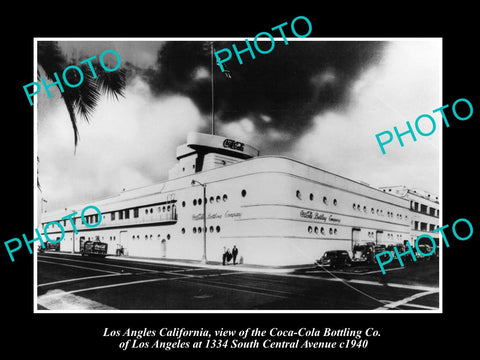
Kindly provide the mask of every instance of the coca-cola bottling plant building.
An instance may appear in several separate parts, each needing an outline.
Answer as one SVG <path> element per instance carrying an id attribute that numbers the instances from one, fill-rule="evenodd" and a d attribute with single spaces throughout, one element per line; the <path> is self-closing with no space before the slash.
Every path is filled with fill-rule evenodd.
<path id="1" fill-rule="evenodd" d="M 419 231 L 427 233 L 439 227 L 439 205 L 437 197 L 402 187 L 394 187 L 378 189 L 369 186 L 289 158 L 276 156 L 259 156 L 259 151 L 245 143 L 224 137 L 199 133 L 189 133 L 186 143 L 177 148 L 178 163 L 170 170 L 168 181 L 119 193 L 113 196 L 89 203 L 101 210 L 101 223 L 93 229 L 82 224 L 79 216 L 74 218 L 78 234 L 74 232 L 70 221 L 61 219 L 76 209 L 84 208 L 82 204 L 69 206 L 68 210 L 42 213 L 42 225 L 58 220 L 66 232 L 60 244 L 60 251 L 79 252 L 84 241 L 90 240 L 108 243 L 108 253 L 115 256 L 120 248 L 124 256 L 194 260 L 221 261 L 224 248 L 232 249 L 234 245 L 239 249 L 238 259 L 241 263 L 277 266 L 312 264 L 328 250 L 347 250 L 351 255 L 354 244 L 371 243 L 389 245 L 404 244 L 407 240 L 413 246 Z M 47 232 L 51 239 L 61 235 L 61 228 L 52 225 Z M 99 219 L 92 219 L 96 224 Z"/>

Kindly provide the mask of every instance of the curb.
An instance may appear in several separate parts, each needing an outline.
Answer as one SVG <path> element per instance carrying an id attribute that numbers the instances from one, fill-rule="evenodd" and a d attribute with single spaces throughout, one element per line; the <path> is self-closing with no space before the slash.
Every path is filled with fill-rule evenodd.
<path id="1" fill-rule="evenodd" d="M 105 259 L 112 259 L 130 261 L 134 261 L 146 263 L 166 265 L 186 266 L 202 268 L 208 269 L 223 270 L 229 270 L 243 272 L 271 273 L 291 273 L 297 270 L 302 267 L 288 268 L 279 268 L 255 266 L 241 265 L 243 264 L 236 265 L 228 264 L 230 265 L 214 264 L 206 264 L 198 262 L 193 262 L 177 260 L 164 260 L 160 259 L 140 258 L 124 256 L 116 257 L 118 256 L 106 256 Z"/>

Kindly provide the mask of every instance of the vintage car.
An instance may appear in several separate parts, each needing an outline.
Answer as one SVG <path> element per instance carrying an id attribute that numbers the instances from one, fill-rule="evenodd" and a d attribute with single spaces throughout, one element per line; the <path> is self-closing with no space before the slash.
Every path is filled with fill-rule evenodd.
<path id="1" fill-rule="evenodd" d="M 317 261 L 317 265 L 324 267 L 336 268 L 349 266 L 351 264 L 351 260 L 349 255 L 347 251 L 343 250 L 333 250 L 329 251 L 326 251 L 322 257 L 322 258 Z"/>

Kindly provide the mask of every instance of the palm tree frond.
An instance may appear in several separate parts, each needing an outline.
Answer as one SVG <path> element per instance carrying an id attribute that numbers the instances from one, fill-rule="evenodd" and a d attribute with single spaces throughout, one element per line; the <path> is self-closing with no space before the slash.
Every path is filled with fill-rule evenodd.
<path id="1" fill-rule="evenodd" d="M 84 120 L 88 122 L 93 114 L 102 94 L 113 97 L 117 100 L 119 96 L 125 97 L 124 92 L 126 85 L 126 73 L 124 69 L 118 69 L 112 72 L 107 71 L 98 64 L 92 64 L 98 77 L 94 78 L 88 64 L 79 65 L 69 64 L 66 57 L 62 52 L 57 42 L 47 41 L 40 41 L 38 44 L 37 59 L 38 63 L 43 69 L 47 78 L 51 80 L 55 79 L 55 72 L 59 78 L 64 77 L 63 79 L 66 83 L 61 94 L 67 108 L 74 133 L 75 148 L 79 139 L 76 114 L 80 115 Z M 65 68 L 70 65 L 79 66 L 82 71 L 82 75 L 77 71 L 71 70 L 66 73 L 63 72 Z M 36 76 L 41 77 L 38 71 Z M 68 86 L 68 84 L 73 85 L 73 87 Z M 83 81 L 81 77 L 83 74 Z"/>
<path id="2" fill-rule="evenodd" d="M 77 121 L 75 113 L 74 104 L 72 100 L 67 96 L 63 96 L 64 101 L 67 108 L 68 114 L 69 112 L 70 119 L 74 134 L 74 139 L 75 149 L 77 145 L 79 138 L 79 133 L 77 125 Z"/>
<path id="3" fill-rule="evenodd" d="M 126 86 L 126 73 L 124 69 L 119 69 L 114 72 L 107 72 L 103 69 L 99 67 L 97 81 L 101 92 L 107 94 L 107 96 L 114 97 L 117 101 L 119 96 L 124 97 L 124 90 Z"/>

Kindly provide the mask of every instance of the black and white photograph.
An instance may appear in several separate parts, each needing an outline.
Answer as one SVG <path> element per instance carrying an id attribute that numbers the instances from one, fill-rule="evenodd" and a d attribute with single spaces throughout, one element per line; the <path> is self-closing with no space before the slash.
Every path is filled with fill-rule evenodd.
<path id="1" fill-rule="evenodd" d="M 86 310 L 253 310 L 365 310 L 438 311 L 440 307 L 439 257 L 440 165 L 441 143 L 436 124 L 418 117 L 437 108 L 441 100 L 441 39 L 280 39 L 268 40 L 157 40 L 41 40 L 37 41 L 38 70 L 42 79 L 54 79 L 52 59 L 64 64 L 78 64 L 94 55 L 91 72 L 87 63 L 63 73 L 68 84 L 85 83 L 89 88 L 51 89 L 38 94 L 37 116 L 38 176 L 37 209 L 43 235 L 55 241 L 37 250 L 37 310 L 81 311 Z M 375 135 L 395 127 L 407 132 L 406 118 L 418 128 L 389 142 Z M 243 64 L 233 58 L 222 63 L 222 53 L 237 53 Z M 422 233 L 430 235 L 421 242 L 415 240 Z M 267 54 L 258 53 L 257 49 L 273 49 Z M 409 88 L 408 95 L 398 88 Z"/>

